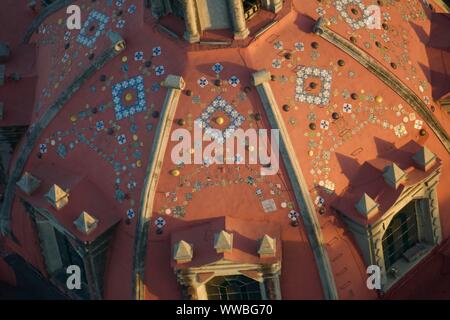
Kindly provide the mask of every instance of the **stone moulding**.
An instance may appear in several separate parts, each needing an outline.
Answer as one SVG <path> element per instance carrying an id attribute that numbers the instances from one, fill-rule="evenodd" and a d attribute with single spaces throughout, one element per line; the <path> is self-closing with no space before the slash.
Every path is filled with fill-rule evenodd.
<path id="1" fill-rule="evenodd" d="M 169 75 L 162 84 L 168 89 L 162 109 L 162 113 L 155 132 L 155 137 L 150 154 L 149 164 L 146 171 L 146 176 L 142 193 L 141 198 L 140 212 L 137 216 L 136 233 L 134 248 L 134 254 L 132 284 L 132 298 L 139 300 L 145 299 L 145 287 L 144 282 L 145 258 L 147 247 L 148 232 L 153 206 L 153 201 L 162 166 L 163 160 L 169 139 L 174 118 L 181 92 L 185 86 L 185 82 L 181 76 Z"/>
<path id="2" fill-rule="evenodd" d="M 49 16 L 63 8 L 68 6 L 74 2 L 74 0 L 59 0 L 50 4 L 49 6 L 45 7 L 35 19 L 27 30 L 27 31 L 23 39 L 23 43 L 28 43 L 30 40 L 33 34 L 39 27 Z"/>
<path id="3" fill-rule="evenodd" d="M 337 291 L 329 259 L 325 247 L 323 246 L 322 235 L 313 202 L 309 194 L 308 187 L 297 159 L 295 152 L 278 106 L 269 83 L 271 76 L 269 71 L 262 70 L 253 74 L 253 83 L 256 87 L 270 124 L 272 128 L 280 130 L 280 152 L 286 168 L 296 199 L 297 203 L 301 210 L 304 223 L 311 245 L 313 253 L 315 257 L 323 287 L 325 299 L 333 300 L 338 299 Z"/>

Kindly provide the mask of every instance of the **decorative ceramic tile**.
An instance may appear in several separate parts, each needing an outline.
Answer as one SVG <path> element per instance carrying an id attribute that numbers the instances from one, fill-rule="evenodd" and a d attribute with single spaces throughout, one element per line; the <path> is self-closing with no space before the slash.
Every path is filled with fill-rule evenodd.
<path id="1" fill-rule="evenodd" d="M 120 29 L 124 28 L 126 21 L 127 20 L 120 19 L 116 24 L 116 28 Z"/>
<path id="2" fill-rule="evenodd" d="M 346 113 L 351 113 L 352 111 L 352 105 L 348 103 L 344 103 L 343 108 L 343 112 Z"/>
<path id="3" fill-rule="evenodd" d="M 277 69 L 281 68 L 281 60 L 279 59 L 274 59 L 272 62 L 272 67 L 276 68 Z"/>
<path id="4" fill-rule="evenodd" d="M 174 216 L 177 217 L 181 218 L 185 216 L 185 208 L 182 206 L 175 206 L 172 211 Z"/>
<path id="5" fill-rule="evenodd" d="M 315 67 L 311 67 L 301 66 L 297 73 L 297 78 L 296 93 L 295 97 L 297 101 L 311 103 L 309 104 L 323 105 L 327 104 L 329 101 L 331 90 L 332 73 L 328 70 Z M 321 81 L 321 85 L 320 92 L 316 94 L 308 92 L 305 87 L 305 81 L 310 78 L 316 78 Z"/>
<path id="6" fill-rule="evenodd" d="M 268 213 L 276 211 L 277 209 L 274 199 L 268 199 L 261 201 L 262 206 L 265 213 Z"/>
<path id="7" fill-rule="evenodd" d="M 156 227 L 161 228 L 165 226 L 166 222 L 164 218 L 160 217 L 158 217 L 155 221 L 155 223 L 154 221 Z"/>
<path id="8" fill-rule="evenodd" d="M 162 65 L 158 66 L 155 69 L 155 74 L 158 76 L 160 76 L 164 74 L 165 72 L 165 67 Z"/>
<path id="9" fill-rule="evenodd" d="M 99 131 L 103 130 L 105 128 L 104 123 L 104 121 L 100 120 L 102 121 L 97 121 L 96 124 L 96 130 Z"/>
<path id="10" fill-rule="evenodd" d="M 65 145 L 61 143 L 62 144 L 59 144 L 56 151 L 57 153 L 61 158 L 65 158 L 67 155 L 67 149 Z"/>
<path id="11" fill-rule="evenodd" d="M 132 219 L 133 217 L 134 219 L 135 213 L 133 209 L 132 209 L 128 209 L 126 213 L 128 218 Z"/>
<path id="12" fill-rule="evenodd" d="M 120 120 L 128 117 L 140 112 L 146 111 L 146 100 L 144 88 L 144 82 L 142 76 L 137 76 L 135 77 L 116 84 L 113 86 L 112 91 L 113 101 L 115 105 L 115 112 L 116 120 Z M 126 105 L 126 100 L 129 99 L 133 102 L 129 105 Z M 128 91 L 134 91 L 134 95 Z"/>
<path id="13" fill-rule="evenodd" d="M 414 128 L 418 130 L 422 129 L 423 121 L 421 120 L 415 120 L 414 127 Z"/>
<path id="14" fill-rule="evenodd" d="M 201 77 L 198 81 L 198 85 L 202 88 L 203 88 L 208 85 L 208 81 L 205 77 Z"/>
<path id="15" fill-rule="evenodd" d="M 295 44 L 295 48 L 296 50 L 301 52 L 304 51 L 304 43 L 302 42 L 296 42 Z"/>
<path id="16" fill-rule="evenodd" d="M 400 123 L 400 124 L 394 127 L 394 132 L 397 137 L 401 137 L 407 134 L 407 131 L 405 125 L 402 123 Z"/>
<path id="17" fill-rule="evenodd" d="M 119 145 L 121 145 L 125 144 L 127 140 L 126 141 L 126 137 L 125 134 L 122 134 L 117 137 L 117 142 L 118 140 Z"/>
<path id="18" fill-rule="evenodd" d="M 278 40 L 278 42 L 277 40 L 274 44 L 274 48 L 280 50 L 284 49 L 283 48 L 283 42 Z"/>
<path id="19" fill-rule="evenodd" d="M 142 61 L 144 57 L 144 55 L 143 51 L 138 51 L 136 52 L 135 52 L 134 56 L 134 60 L 137 61 Z"/>
<path id="20" fill-rule="evenodd" d="M 329 122 L 330 121 L 325 120 L 321 120 L 320 125 L 320 127 L 324 130 L 328 130 L 330 125 Z"/>
<path id="21" fill-rule="evenodd" d="M 136 5 L 132 4 L 134 5 L 131 5 L 128 9 L 128 13 L 133 14 L 135 13 L 137 9 Z"/>
<path id="22" fill-rule="evenodd" d="M 155 56 L 160 56 L 162 52 L 161 47 L 157 46 L 159 47 L 154 47 L 152 50 L 152 55 Z"/>
<path id="23" fill-rule="evenodd" d="M 223 70 L 223 66 L 219 63 L 217 63 L 213 65 L 212 70 L 216 73 L 218 74 L 219 73 Z"/>
<path id="24" fill-rule="evenodd" d="M 48 149 L 47 150 L 47 145 L 45 144 L 40 144 L 39 149 L 40 153 L 45 154 L 43 153 L 47 153 Z"/>
<path id="25" fill-rule="evenodd" d="M 237 76 L 232 76 L 231 78 L 230 76 L 229 83 L 232 87 L 236 87 L 240 82 L 239 78 L 235 77 Z"/>
<path id="26" fill-rule="evenodd" d="M 95 10 L 91 11 L 80 32 L 77 38 L 77 42 L 90 48 L 92 48 L 100 35 L 105 31 L 105 27 L 109 20 L 109 17 L 102 13 Z M 91 34 L 90 33 L 89 29 L 92 24 L 97 24 L 96 31 Z"/>
<path id="27" fill-rule="evenodd" d="M 291 210 L 288 214 L 288 218 L 291 220 L 297 220 L 298 216 L 299 218 L 299 213 L 294 210 Z"/>
<path id="28" fill-rule="evenodd" d="M 337 10 L 340 14 L 343 19 L 354 29 L 359 29 L 365 27 L 368 16 L 369 18 L 369 13 L 364 5 L 361 0 L 335 0 L 334 4 Z M 359 17 L 352 17 L 349 9 L 359 9 L 360 14 Z"/>
<path id="29" fill-rule="evenodd" d="M 209 135 L 213 138 L 217 140 L 217 142 L 222 143 L 229 137 L 233 134 L 235 130 L 239 128 L 246 118 L 238 112 L 220 96 L 217 96 L 214 100 L 202 113 L 200 117 L 196 120 L 200 125 L 201 127 L 205 129 L 205 133 Z M 212 130 L 211 123 L 213 114 L 217 111 L 222 111 L 229 117 L 230 123 L 228 127 L 222 131 L 220 130 Z M 221 136 L 218 136 L 218 131 L 221 132 Z"/>
<path id="30" fill-rule="evenodd" d="M 325 199 L 319 196 L 317 196 L 315 201 L 313 202 L 319 207 L 323 206 L 324 202 L 325 204 Z"/>

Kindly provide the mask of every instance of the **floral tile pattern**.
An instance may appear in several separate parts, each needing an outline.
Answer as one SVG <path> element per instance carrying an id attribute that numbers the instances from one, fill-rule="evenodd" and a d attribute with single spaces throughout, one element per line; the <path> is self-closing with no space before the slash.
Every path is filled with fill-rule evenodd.
<path id="1" fill-rule="evenodd" d="M 315 67 L 311 67 L 301 66 L 297 73 L 297 78 L 296 93 L 295 97 L 297 101 L 311 103 L 309 104 L 323 105 L 328 104 L 330 97 L 331 87 L 332 75 L 331 71 L 326 70 Z M 309 78 L 318 78 L 322 83 L 320 92 L 316 94 L 309 92 L 305 89 L 305 81 Z"/>
<path id="2" fill-rule="evenodd" d="M 82 28 L 77 38 L 77 42 L 90 48 L 92 48 L 100 35 L 105 31 L 105 27 L 109 20 L 109 17 L 102 13 L 96 10 L 92 10 L 89 15 Z M 97 24 L 96 30 L 90 34 L 89 27 L 95 24 Z"/>
<path id="3" fill-rule="evenodd" d="M 112 91 L 116 120 L 120 120 L 126 118 L 135 114 L 146 110 L 146 102 L 144 86 L 144 81 L 142 76 L 137 76 L 135 77 L 116 84 L 113 86 Z M 126 91 L 135 89 L 136 95 L 133 103 L 129 105 L 125 105 L 124 101 L 126 98 L 124 95 Z"/>
<path id="4" fill-rule="evenodd" d="M 205 129 L 205 133 L 209 135 L 220 143 L 222 143 L 233 134 L 235 130 L 239 128 L 245 120 L 245 117 L 238 112 L 220 96 L 217 96 L 212 103 L 203 111 L 201 115 L 197 120 L 203 129 Z M 222 111 L 229 117 L 230 121 L 230 125 L 224 130 L 222 132 L 221 136 L 218 137 L 217 130 L 212 130 L 211 123 L 212 118 L 213 114 L 218 111 Z"/>
<path id="5" fill-rule="evenodd" d="M 340 14 L 343 19 L 354 29 L 358 29 L 362 28 L 366 26 L 368 21 L 369 15 L 368 11 L 364 5 L 361 0 L 336 0 L 334 4 L 337 10 Z M 352 13 L 348 9 L 354 9 L 358 10 L 358 7 L 361 13 L 360 15 L 356 15 L 352 17 Z"/>

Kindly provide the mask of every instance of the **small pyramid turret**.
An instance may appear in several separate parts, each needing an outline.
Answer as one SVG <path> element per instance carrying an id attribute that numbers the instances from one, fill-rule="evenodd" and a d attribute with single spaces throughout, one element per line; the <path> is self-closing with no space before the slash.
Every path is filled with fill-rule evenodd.
<path id="1" fill-rule="evenodd" d="M 426 171 L 435 164 L 436 159 L 436 155 L 431 152 L 428 148 L 424 146 L 413 156 L 413 159 L 416 165 L 421 169 L 425 171 Z"/>
<path id="2" fill-rule="evenodd" d="M 173 254 L 173 259 L 178 263 L 184 263 L 189 262 L 192 260 L 193 256 L 193 246 L 185 241 L 183 240 L 182 240 L 175 244 Z"/>
<path id="3" fill-rule="evenodd" d="M 98 223 L 98 219 L 95 218 L 85 211 L 82 211 L 80 215 L 74 222 L 74 223 L 78 230 L 86 235 L 90 233 L 96 228 Z"/>
<path id="4" fill-rule="evenodd" d="M 392 163 L 392 164 L 385 167 L 384 170 L 383 176 L 386 183 L 393 188 L 397 189 L 401 183 L 402 183 L 406 180 L 407 176 L 405 172 L 399 167 L 394 163 Z"/>
<path id="5" fill-rule="evenodd" d="M 274 257 L 276 253 L 276 240 L 266 234 L 265 234 L 261 240 L 259 245 L 258 252 L 261 258 L 270 257 Z"/>
<path id="6" fill-rule="evenodd" d="M 41 182 L 41 181 L 32 175 L 28 172 L 25 172 L 22 176 L 20 180 L 16 183 L 19 188 L 28 195 L 31 195 L 39 186 Z"/>
<path id="7" fill-rule="evenodd" d="M 217 253 L 221 253 L 229 251 L 231 251 L 233 247 L 233 234 L 229 233 L 224 230 L 221 231 L 215 235 L 214 244 L 214 248 L 216 249 Z"/>
<path id="8" fill-rule="evenodd" d="M 52 206 L 58 210 L 65 206 L 68 202 L 68 193 L 65 192 L 62 188 L 55 184 L 53 184 L 49 191 L 46 195 L 47 200 L 52 204 Z"/>
<path id="9" fill-rule="evenodd" d="M 355 206 L 358 212 L 364 216 L 368 218 L 369 216 L 378 212 L 378 209 L 379 205 L 366 193 L 364 193 L 360 200 L 356 204 Z"/>

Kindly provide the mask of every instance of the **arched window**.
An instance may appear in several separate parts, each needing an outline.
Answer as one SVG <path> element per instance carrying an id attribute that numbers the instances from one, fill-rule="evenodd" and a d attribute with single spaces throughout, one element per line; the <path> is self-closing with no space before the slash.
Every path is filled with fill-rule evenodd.
<path id="1" fill-rule="evenodd" d="M 405 252 L 419 242 L 418 227 L 417 222 L 416 201 L 412 201 L 398 212 L 392 220 L 387 228 L 382 241 L 386 269 L 388 269 L 403 256 Z"/>
<path id="2" fill-rule="evenodd" d="M 232 276 L 221 276 L 215 277 L 209 281 L 206 285 L 206 289 L 207 295 L 209 300 L 261 300 L 262 298 L 261 292 L 260 283 L 254 280 L 242 275 L 236 275 Z"/>

